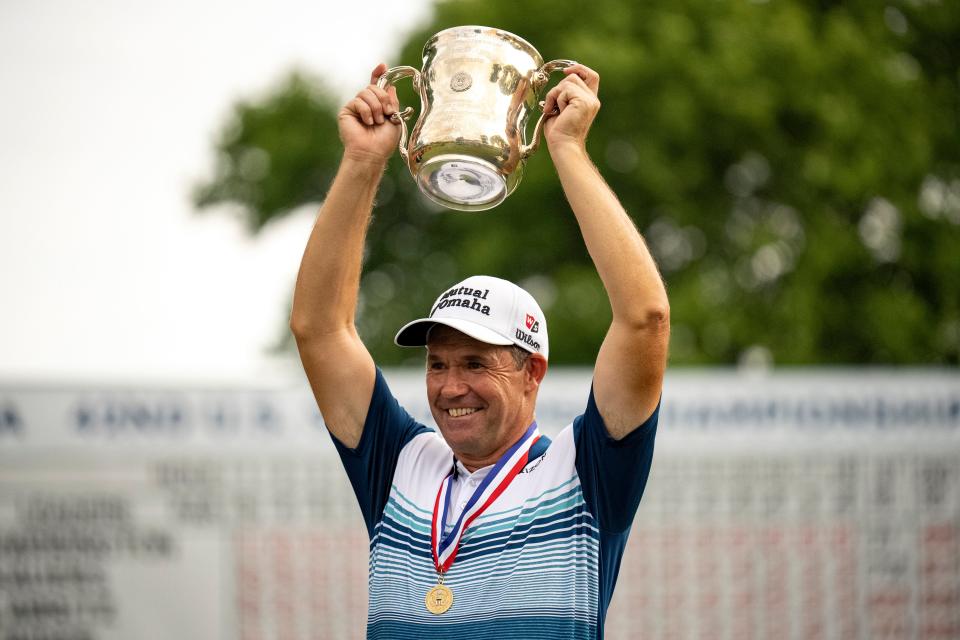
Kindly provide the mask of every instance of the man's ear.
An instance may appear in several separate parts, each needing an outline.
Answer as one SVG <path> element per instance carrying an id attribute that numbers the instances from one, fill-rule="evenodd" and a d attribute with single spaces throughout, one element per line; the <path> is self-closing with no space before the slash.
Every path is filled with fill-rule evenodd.
<path id="1" fill-rule="evenodd" d="M 533 353 L 527 359 L 525 365 L 525 369 L 528 385 L 533 389 L 538 388 L 546 373 L 547 369 L 547 360 L 540 354 Z"/>

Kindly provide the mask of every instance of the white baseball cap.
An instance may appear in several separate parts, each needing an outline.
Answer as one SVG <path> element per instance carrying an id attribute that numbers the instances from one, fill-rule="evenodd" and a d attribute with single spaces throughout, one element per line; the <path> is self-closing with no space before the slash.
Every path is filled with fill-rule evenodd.
<path id="1" fill-rule="evenodd" d="M 429 329 L 437 324 L 443 324 L 485 343 L 499 345 L 516 345 L 532 353 L 539 353 L 548 358 L 548 342 L 546 320 L 541 308 L 528 292 L 509 281 L 489 276 L 480 275 L 470 277 L 454 285 L 439 296 L 432 306 L 429 317 L 412 321 L 401 328 L 395 336 L 395 343 L 400 346 L 426 346 Z"/>

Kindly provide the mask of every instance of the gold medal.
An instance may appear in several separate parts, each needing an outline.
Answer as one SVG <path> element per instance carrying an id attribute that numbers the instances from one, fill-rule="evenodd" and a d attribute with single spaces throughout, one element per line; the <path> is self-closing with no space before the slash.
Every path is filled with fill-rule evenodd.
<path id="1" fill-rule="evenodd" d="M 432 613 L 436 615 L 442 614 L 449 610 L 453 603 L 453 594 L 450 588 L 441 583 L 434 586 L 427 593 L 425 599 L 426 608 Z"/>

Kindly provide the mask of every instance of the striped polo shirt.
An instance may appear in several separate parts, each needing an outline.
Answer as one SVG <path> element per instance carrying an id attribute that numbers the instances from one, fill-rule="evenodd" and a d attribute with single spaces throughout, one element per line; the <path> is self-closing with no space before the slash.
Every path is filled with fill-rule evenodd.
<path id="1" fill-rule="evenodd" d="M 552 441 L 544 435 L 531 449 L 526 466 L 495 502 L 466 529 L 458 553 L 444 580 L 454 593 L 453 607 L 438 616 L 425 609 L 425 593 L 438 582 L 431 552 L 432 509 L 441 483 L 455 468 L 453 453 L 439 434 L 415 420 L 396 402 L 379 369 L 362 436 L 356 449 L 347 448 L 333 439 L 358 500 L 370 538 L 368 639 L 401 640 L 517 638 L 550 640 L 603 638 L 603 621 L 614 588 L 629 530 L 649 474 L 659 409 L 642 425 L 621 441 L 610 438 L 590 392 L 584 411 Z"/>

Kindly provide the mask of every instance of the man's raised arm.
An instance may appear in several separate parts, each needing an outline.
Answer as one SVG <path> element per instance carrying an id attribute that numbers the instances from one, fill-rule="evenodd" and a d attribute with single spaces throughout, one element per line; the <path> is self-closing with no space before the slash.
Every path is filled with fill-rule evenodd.
<path id="1" fill-rule="evenodd" d="M 612 437 L 620 439 L 644 422 L 655 409 L 661 394 L 669 337 L 669 305 L 663 281 L 641 235 L 586 153 L 585 144 L 587 134 L 600 105 L 597 95 L 599 84 L 599 74 L 582 65 L 576 65 L 564 71 L 568 76 L 546 94 L 545 107 L 547 114 L 556 107 L 560 112 L 545 123 L 544 134 L 566 196 L 578 222 L 587 248 L 607 292 L 614 319 L 599 351 L 594 374 L 594 393 L 598 408 Z"/>
<path id="2" fill-rule="evenodd" d="M 354 449 L 359 443 L 375 379 L 375 366 L 355 327 L 355 316 L 365 238 L 375 195 L 388 159 L 397 145 L 400 127 L 390 123 L 389 117 L 398 107 L 395 91 L 379 89 L 374 83 L 387 68 L 382 63 L 373 70 L 370 84 L 342 108 L 338 115 L 338 125 L 344 151 L 340 167 L 321 209 L 304 254 L 297 280 L 290 323 L 305 371 L 328 429 L 344 445 Z"/>

